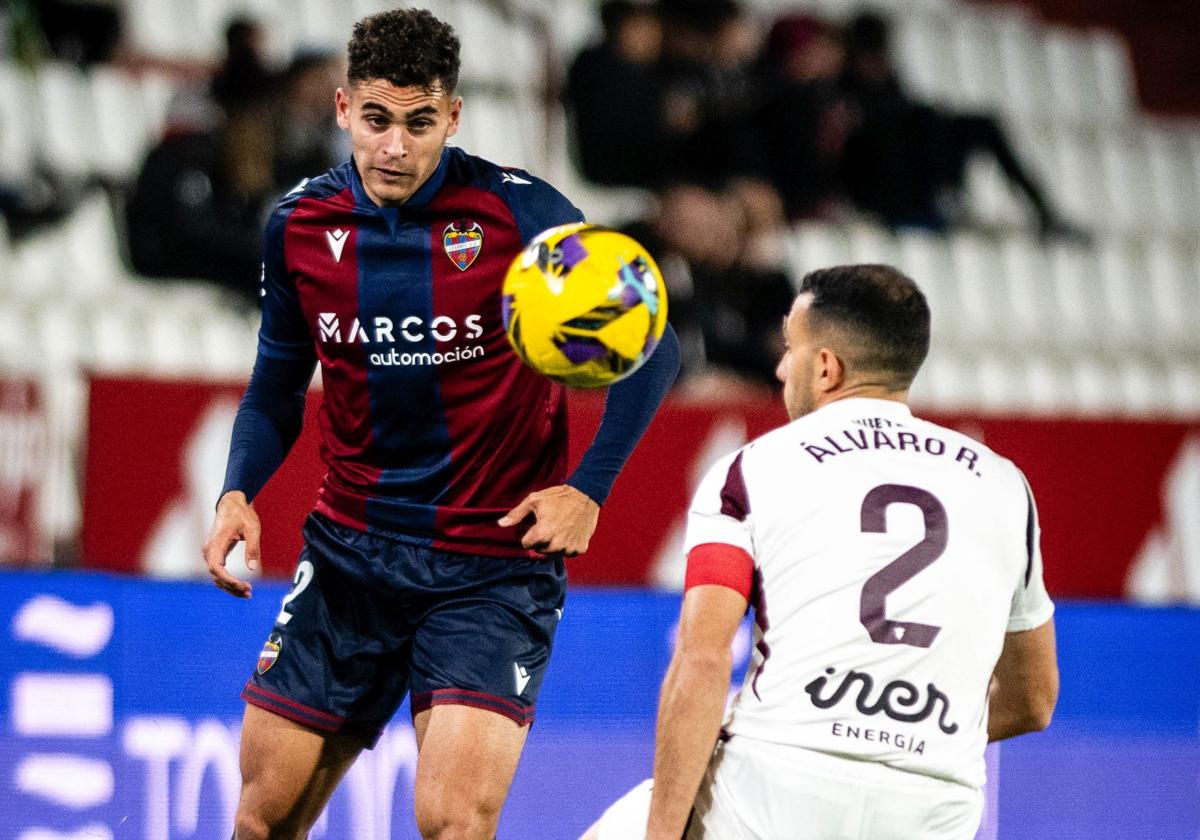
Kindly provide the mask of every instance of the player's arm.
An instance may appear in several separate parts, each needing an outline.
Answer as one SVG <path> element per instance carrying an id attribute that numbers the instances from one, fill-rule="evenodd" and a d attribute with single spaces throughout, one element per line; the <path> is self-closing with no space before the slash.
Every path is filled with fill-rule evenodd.
<path id="1" fill-rule="evenodd" d="M 202 550 L 209 573 L 218 587 L 236 596 L 246 598 L 251 596 L 250 584 L 231 575 L 225 567 L 226 556 L 238 541 L 246 541 L 246 564 L 252 568 L 260 562 L 260 522 L 250 503 L 283 462 L 300 432 L 304 413 L 305 395 L 315 369 L 316 357 L 294 287 L 289 282 L 283 255 L 283 237 L 287 214 L 277 210 L 268 224 L 265 234 L 261 322 L 256 362 L 235 420 L 225 481 L 217 506 L 214 522 Z"/>
<path id="2" fill-rule="evenodd" d="M 1021 510 L 1024 522 L 1025 563 L 1014 592 L 1005 641 L 989 689 L 988 739 L 995 741 L 1046 728 L 1049 724 L 1057 701 L 1059 686 L 1053 613 L 1054 608 L 1044 586 L 1038 515 L 1031 488 L 1018 470 L 1021 481 Z"/>
<path id="3" fill-rule="evenodd" d="M 995 741 L 1045 729 L 1049 724 L 1057 701 L 1059 686 L 1054 623 L 1052 619 L 1033 629 L 1006 634 L 1004 645 L 995 669 L 989 694 L 988 741 Z"/>
<path id="4" fill-rule="evenodd" d="M 658 407 L 674 381 L 680 367 L 680 345 L 669 323 L 657 348 L 635 373 L 609 388 L 600 425 L 594 439 L 566 484 L 532 493 L 498 522 L 503 527 L 514 526 L 532 513 L 536 520 L 523 537 L 523 546 L 548 553 L 561 552 L 572 557 L 585 551 L 596 526 L 600 507 L 605 502 L 617 476 L 653 418 Z"/>
<path id="5" fill-rule="evenodd" d="M 662 687 L 657 722 L 653 789 L 646 840 L 678 840 L 684 832 L 697 792 L 718 737 L 729 688 L 732 666 L 731 644 L 746 610 L 747 600 L 743 593 L 719 584 L 706 584 L 691 587 L 685 595 L 676 649 Z"/>

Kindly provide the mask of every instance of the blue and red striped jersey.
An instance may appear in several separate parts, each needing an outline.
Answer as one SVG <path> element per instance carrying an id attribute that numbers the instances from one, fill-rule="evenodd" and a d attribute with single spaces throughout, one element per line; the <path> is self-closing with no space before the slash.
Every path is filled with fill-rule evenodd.
<path id="1" fill-rule="evenodd" d="M 320 418 L 321 453 L 328 469 L 315 506 L 320 513 L 352 527 L 464 553 L 535 556 L 521 547 L 517 530 L 498 526 L 496 520 L 531 492 L 564 482 L 567 466 L 567 420 L 564 388 L 526 368 L 508 346 L 501 317 L 501 286 L 507 268 L 522 246 L 547 227 L 583 220 L 580 211 L 548 184 L 520 170 L 505 169 L 449 146 L 431 178 L 401 207 L 380 208 L 368 198 L 352 161 L 301 184 L 279 202 L 266 228 L 259 354 L 267 358 L 320 363 L 324 392 Z"/>

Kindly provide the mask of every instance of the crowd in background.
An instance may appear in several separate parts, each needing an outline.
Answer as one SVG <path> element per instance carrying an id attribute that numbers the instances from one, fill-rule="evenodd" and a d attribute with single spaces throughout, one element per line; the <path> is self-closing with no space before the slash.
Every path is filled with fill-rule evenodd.
<path id="1" fill-rule="evenodd" d="M 842 221 L 864 215 L 890 227 L 945 231 L 964 222 L 967 162 L 976 152 L 991 155 L 1030 209 L 1031 223 L 1043 237 L 1087 238 L 1058 214 L 992 114 L 956 113 L 918 100 L 907 92 L 891 56 L 889 21 L 874 13 L 862 13 L 842 28 L 809 15 L 785 14 L 765 30 L 733 0 L 609 0 L 601 5 L 603 39 L 574 58 L 565 88 L 578 164 L 585 177 L 598 184 L 640 187 L 657 193 L 658 211 L 628 228 L 657 253 L 670 287 L 673 320 L 693 368 L 704 368 L 702 393 L 722 393 L 744 382 L 770 382 L 781 345 L 776 316 L 792 291 L 788 278 L 779 272 L 780 231 L 789 223 L 805 220 Z"/>

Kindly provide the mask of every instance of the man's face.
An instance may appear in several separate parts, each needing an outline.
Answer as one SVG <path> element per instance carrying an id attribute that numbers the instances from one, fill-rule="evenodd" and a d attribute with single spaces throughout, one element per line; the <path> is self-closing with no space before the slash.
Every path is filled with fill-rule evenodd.
<path id="1" fill-rule="evenodd" d="M 354 159 L 367 194 L 378 206 L 395 206 L 405 203 L 436 170 L 447 138 L 457 133 L 462 103 L 461 98 L 452 98 L 440 85 L 431 90 L 416 86 L 399 87 L 384 80 L 353 82 L 349 88 L 339 88 L 336 95 L 337 120 L 340 127 L 349 132 Z"/>
<path id="2" fill-rule="evenodd" d="M 786 408 L 790 419 L 794 420 L 815 410 L 818 396 L 815 379 L 816 362 L 820 347 L 815 344 L 809 328 L 808 310 L 812 299 L 811 293 L 798 296 L 784 323 L 785 350 L 776 370 L 776 377 L 784 384 L 783 395 Z"/>

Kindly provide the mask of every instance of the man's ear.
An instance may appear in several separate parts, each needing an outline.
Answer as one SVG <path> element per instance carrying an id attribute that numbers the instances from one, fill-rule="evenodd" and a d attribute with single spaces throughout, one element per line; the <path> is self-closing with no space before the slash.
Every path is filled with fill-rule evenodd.
<path id="1" fill-rule="evenodd" d="M 845 379 L 845 366 L 841 359 L 829 348 L 823 347 L 818 351 L 818 357 L 814 372 L 815 385 L 821 393 L 829 393 L 842 385 Z"/>

